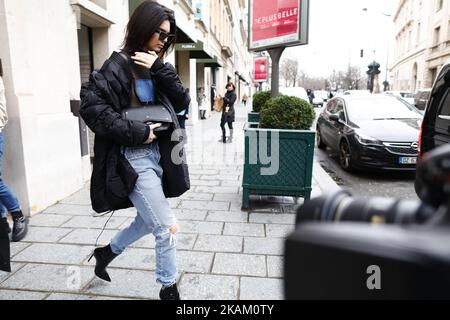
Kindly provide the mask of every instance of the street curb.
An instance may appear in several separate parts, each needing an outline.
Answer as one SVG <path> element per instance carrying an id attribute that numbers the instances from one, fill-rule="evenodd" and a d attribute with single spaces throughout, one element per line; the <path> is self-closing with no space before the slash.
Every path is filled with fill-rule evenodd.
<path id="1" fill-rule="evenodd" d="M 328 174 L 321 166 L 319 162 L 315 161 L 314 160 L 313 169 L 313 178 L 317 183 L 323 194 L 325 194 L 333 192 L 342 189 L 338 185 Z"/>

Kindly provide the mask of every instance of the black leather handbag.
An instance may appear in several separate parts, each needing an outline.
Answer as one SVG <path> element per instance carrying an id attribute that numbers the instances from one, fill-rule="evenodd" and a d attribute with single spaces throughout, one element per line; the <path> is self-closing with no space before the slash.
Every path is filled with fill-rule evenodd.
<path id="1" fill-rule="evenodd" d="M 154 124 L 160 123 L 163 125 L 153 131 L 157 132 L 164 131 L 168 130 L 173 123 L 173 121 L 170 113 L 165 106 L 158 104 L 154 105 L 129 108 L 123 110 L 122 114 L 122 118 L 126 120 L 139 121 L 149 125 Z"/>

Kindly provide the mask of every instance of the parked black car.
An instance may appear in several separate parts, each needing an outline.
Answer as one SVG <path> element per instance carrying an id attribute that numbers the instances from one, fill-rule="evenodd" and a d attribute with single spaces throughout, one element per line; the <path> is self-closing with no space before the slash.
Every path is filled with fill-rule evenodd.
<path id="1" fill-rule="evenodd" d="M 430 98 L 425 113 L 419 140 L 419 153 L 422 154 L 442 145 L 450 142 L 450 61 L 441 70 L 433 86 Z"/>
<path id="2" fill-rule="evenodd" d="M 411 170 L 415 170 L 418 153 L 418 139 L 422 115 L 411 105 L 396 97 L 381 95 L 349 95 L 331 99 L 320 115 L 317 124 L 317 146 L 323 149 L 329 147 L 339 153 L 340 163 L 343 169 L 349 171 L 353 169 Z"/>

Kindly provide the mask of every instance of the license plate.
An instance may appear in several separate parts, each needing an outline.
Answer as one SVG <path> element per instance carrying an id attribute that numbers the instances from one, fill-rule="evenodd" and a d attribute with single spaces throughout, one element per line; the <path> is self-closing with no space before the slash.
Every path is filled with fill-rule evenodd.
<path id="1" fill-rule="evenodd" d="M 400 164 L 411 165 L 417 164 L 417 157 L 401 157 L 400 156 L 399 161 Z"/>

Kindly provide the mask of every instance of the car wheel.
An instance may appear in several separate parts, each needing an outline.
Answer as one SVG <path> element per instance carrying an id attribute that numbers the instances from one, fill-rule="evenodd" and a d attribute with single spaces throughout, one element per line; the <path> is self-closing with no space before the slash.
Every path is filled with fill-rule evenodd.
<path id="1" fill-rule="evenodd" d="M 319 149 L 325 150 L 327 146 L 325 144 L 322 139 L 319 128 L 317 128 L 316 136 L 316 140 L 317 146 Z"/>
<path id="2" fill-rule="evenodd" d="M 350 172 L 353 168 L 352 161 L 352 156 L 350 147 L 347 141 L 343 140 L 340 145 L 340 154 L 339 152 L 340 158 L 340 164 L 342 168 L 346 171 Z"/>

